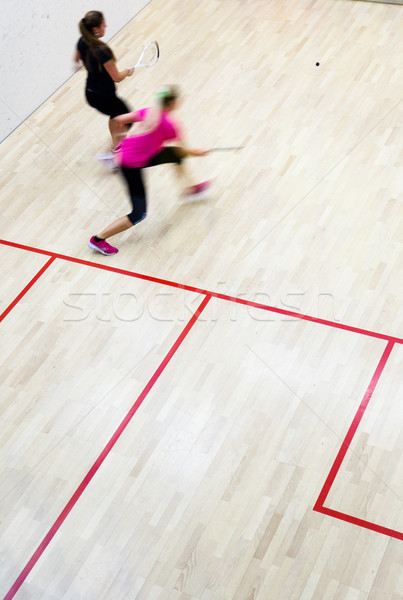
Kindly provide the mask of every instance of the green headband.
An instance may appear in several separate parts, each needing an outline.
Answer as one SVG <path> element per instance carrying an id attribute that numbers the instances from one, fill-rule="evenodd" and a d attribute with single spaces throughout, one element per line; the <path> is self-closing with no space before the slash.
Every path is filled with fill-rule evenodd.
<path id="1" fill-rule="evenodd" d="M 167 97 L 171 94 L 170 90 L 166 89 L 156 92 L 157 99 L 158 98 L 163 98 Z"/>

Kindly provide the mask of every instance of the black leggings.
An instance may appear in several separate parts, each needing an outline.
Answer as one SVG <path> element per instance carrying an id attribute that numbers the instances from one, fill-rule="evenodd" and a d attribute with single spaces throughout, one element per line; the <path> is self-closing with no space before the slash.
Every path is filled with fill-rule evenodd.
<path id="1" fill-rule="evenodd" d="M 145 219 L 147 214 L 146 195 L 142 173 L 143 168 L 170 163 L 181 164 L 182 160 L 179 149 L 175 147 L 167 147 L 154 156 L 145 167 L 122 167 L 121 170 L 123 175 L 126 180 L 132 205 L 132 212 L 127 215 L 130 222 L 134 225 Z"/>

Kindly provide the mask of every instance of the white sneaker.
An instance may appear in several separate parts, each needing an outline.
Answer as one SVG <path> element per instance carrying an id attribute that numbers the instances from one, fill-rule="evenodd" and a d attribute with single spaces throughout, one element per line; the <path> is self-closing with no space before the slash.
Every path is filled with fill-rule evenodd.
<path id="1" fill-rule="evenodd" d="M 104 164 L 109 170 L 116 171 L 118 170 L 118 167 L 115 161 L 115 154 L 113 153 L 108 153 L 104 154 L 97 154 L 96 159 Z"/>

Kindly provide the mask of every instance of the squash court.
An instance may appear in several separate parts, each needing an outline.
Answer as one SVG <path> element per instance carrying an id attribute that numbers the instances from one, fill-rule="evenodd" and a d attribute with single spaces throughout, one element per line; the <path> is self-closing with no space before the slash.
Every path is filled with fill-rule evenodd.
<path id="1" fill-rule="evenodd" d="M 148 217 L 115 239 L 120 253 L 107 258 L 86 247 L 91 234 L 128 209 L 124 180 L 95 160 L 96 153 L 108 150 L 107 120 L 84 103 L 84 70 L 75 74 L 1 143 L 1 191 L 0 450 L 0 598 L 84 600 L 398 600 L 403 598 L 403 458 L 402 159 L 403 76 L 402 5 L 345 0 L 152 0 L 109 42 L 122 66 L 133 64 L 143 43 L 156 38 L 162 52 L 158 63 L 119 84 L 119 94 L 135 108 L 148 107 L 161 84 L 178 83 L 183 95 L 178 113 L 191 147 L 244 146 L 243 150 L 187 159 L 195 180 L 215 180 L 206 199 L 185 203 L 170 165 L 147 170 Z"/>

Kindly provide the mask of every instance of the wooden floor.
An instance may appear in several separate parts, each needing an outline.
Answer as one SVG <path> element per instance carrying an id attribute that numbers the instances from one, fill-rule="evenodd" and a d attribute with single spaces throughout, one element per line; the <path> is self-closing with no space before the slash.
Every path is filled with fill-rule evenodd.
<path id="1" fill-rule="evenodd" d="M 120 84 L 119 92 L 135 109 L 151 104 L 153 92 L 163 83 L 179 83 L 184 95 L 180 112 L 191 146 L 246 145 L 239 153 L 218 153 L 188 162 L 195 180 L 216 179 L 210 195 L 202 202 L 183 204 L 174 172 L 167 166 L 148 171 L 149 215 L 141 224 L 113 240 L 121 251 L 106 258 L 87 248 L 88 238 L 129 208 L 121 176 L 105 170 L 93 157 L 108 148 L 107 120 L 88 107 L 83 99 L 84 72 L 76 74 L 0 146 L 1 174 L 0 473 L 0 597 L 35 600 L 397 600 L 403 598 L 403 348 L 402 267 L 403 13 L 400 6 L 335 0 L 154 0 L 111 41 L 121 66 L 133 64 L 144 41 L 158 39 L 162 51 L 159 63 Z"/>

